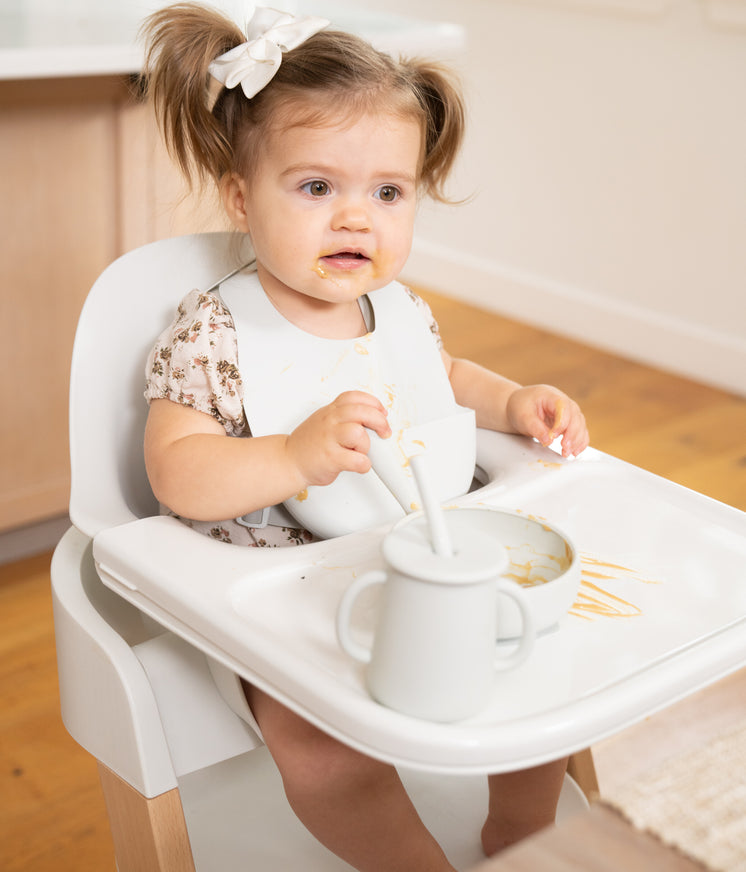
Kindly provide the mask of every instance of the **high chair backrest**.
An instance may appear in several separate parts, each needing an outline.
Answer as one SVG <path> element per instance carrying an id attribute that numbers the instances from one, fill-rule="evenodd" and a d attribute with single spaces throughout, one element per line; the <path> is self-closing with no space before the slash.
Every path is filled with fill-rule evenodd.
<path id="1" fill-rule="evenodd" d="M 144 396 L 146 358 L 158 334 L 172 321 L 179 300 L 195 287 L 205 291 L 253 256 L 247 238 L 230 232 L 188 235 L 152 243 L 125 254 L 109 266 L 93 285 L 80 316 L 73 349 L 70 390 L 71 521 L 90 538 L 105 528 L 157 513 L 158 508 L 146 479 L 142 448 L 147 406 Z"/>

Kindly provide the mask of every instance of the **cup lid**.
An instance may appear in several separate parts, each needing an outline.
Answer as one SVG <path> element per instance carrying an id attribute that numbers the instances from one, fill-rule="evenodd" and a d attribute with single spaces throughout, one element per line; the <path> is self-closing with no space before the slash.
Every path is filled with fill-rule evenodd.
<path id="1" fill-rule="evenodd" d="M 413 518 L 405 524 L 398 526 L 384 537 L 382 550 L 386 562 L 397 571 L 424 581 L 451 585 L 477 583 L 498 577 L 505 571 L 509 563 L 508 551 L 495 537 L 482 531 L 463 529 L 452 531 L 453 555 L 445 556 L 436 554 L 431 544 L 426 518 L 422 516 Z"/>

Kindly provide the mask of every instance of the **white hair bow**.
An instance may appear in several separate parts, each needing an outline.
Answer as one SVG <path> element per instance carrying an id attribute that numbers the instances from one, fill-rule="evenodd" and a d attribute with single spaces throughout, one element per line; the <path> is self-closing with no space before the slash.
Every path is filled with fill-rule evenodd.
<path id="1" fill-rule="evenodd" d="M 211 75 L 231 89 L 240 84 L 247 98 L 252 98 L 273 78 L 282 61 L 282 52 L 295 48 L 316 33 L 328 26 L 330 22 L 324 18 L 312 17 L 296 18 L 289 14 L 265 7 L 257 7 L 247 27 L 247 41 L 215 59 L 208 68 Z"/>

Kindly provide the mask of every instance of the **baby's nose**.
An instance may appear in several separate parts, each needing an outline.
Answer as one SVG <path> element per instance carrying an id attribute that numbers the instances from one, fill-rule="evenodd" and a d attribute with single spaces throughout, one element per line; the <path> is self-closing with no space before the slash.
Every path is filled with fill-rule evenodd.
<path id="1" fill-rule="evenodd" d="M 359 199 L 350 198 L 339 202 L 335 211 L 333 219 L 333 229 L 338 230 L 366 231 L 370 229 L 371 225 L 370 214 L 366 203 Z"/>

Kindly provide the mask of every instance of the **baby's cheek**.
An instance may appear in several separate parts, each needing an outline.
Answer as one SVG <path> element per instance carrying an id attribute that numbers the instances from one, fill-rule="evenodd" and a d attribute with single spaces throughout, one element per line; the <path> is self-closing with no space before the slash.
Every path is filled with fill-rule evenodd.
<path id="1" fill-rule="evenodd" d="M 375 279 L 395 279 L 404 265 L 406 257 L 397 256 L 385 250 L 381 250 L 376 252 L 372 259 L 372 264 L 371 277 Z"/>

